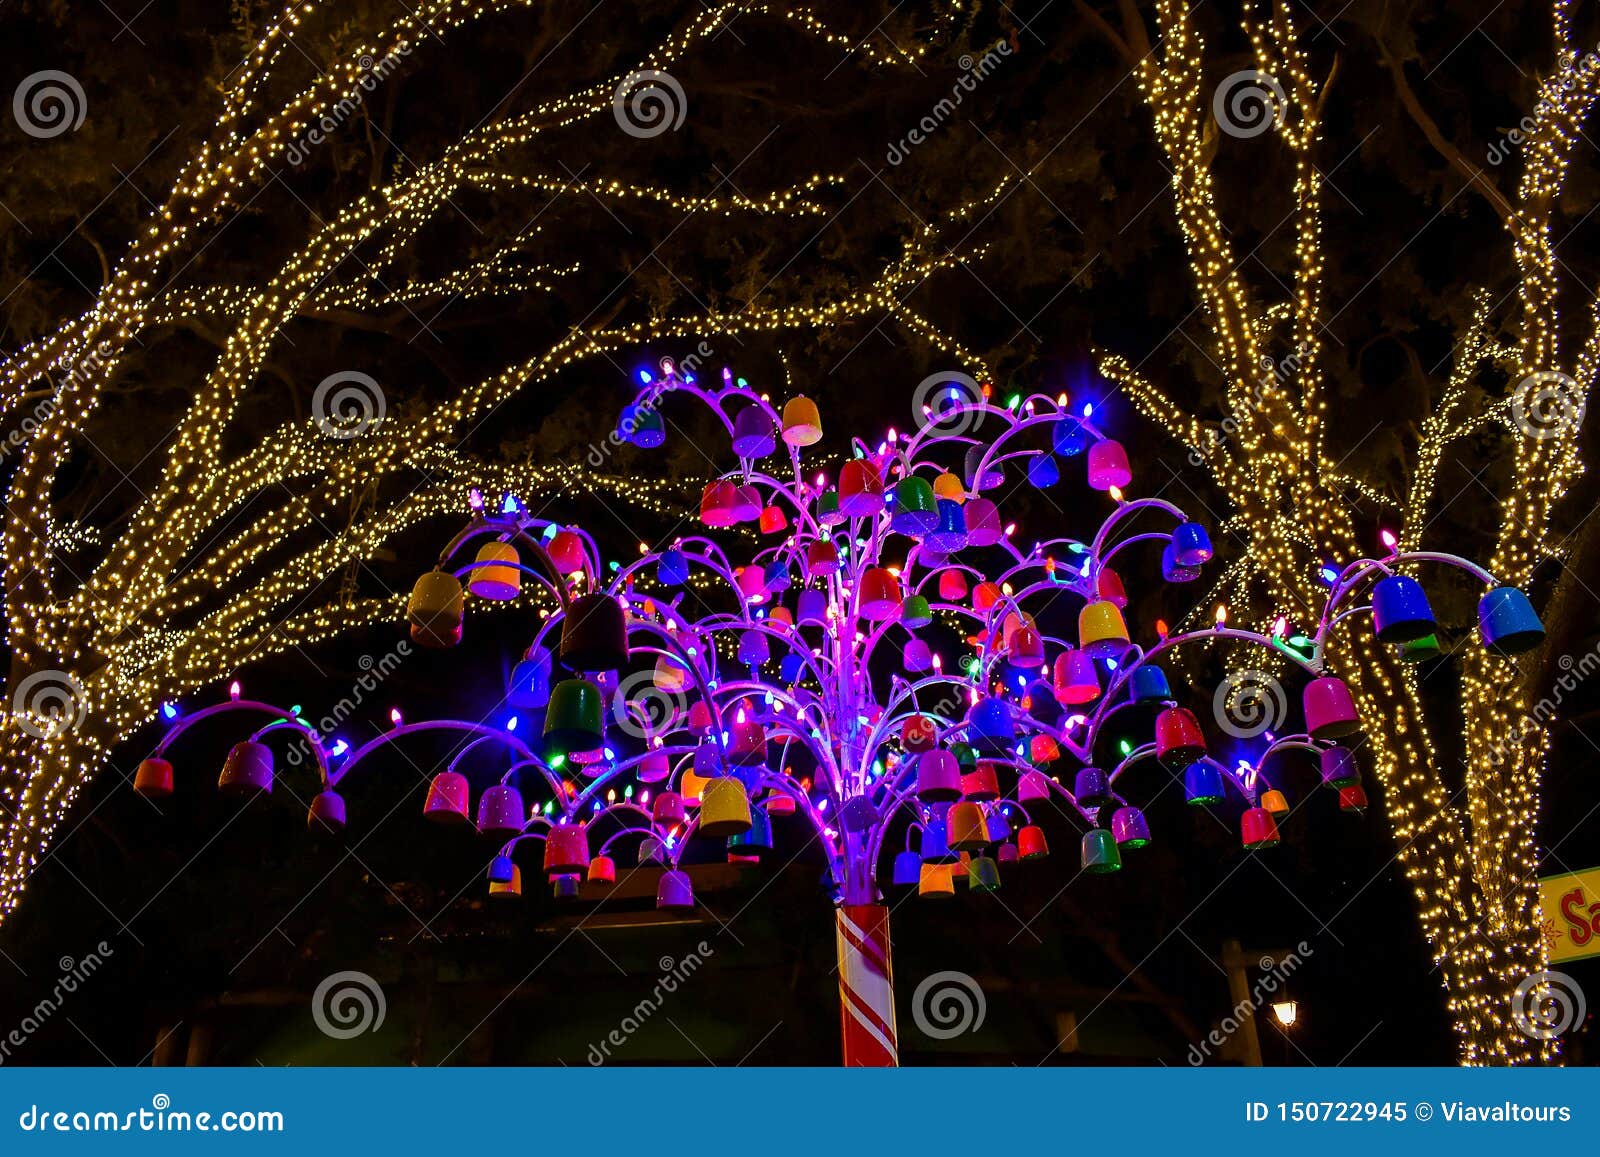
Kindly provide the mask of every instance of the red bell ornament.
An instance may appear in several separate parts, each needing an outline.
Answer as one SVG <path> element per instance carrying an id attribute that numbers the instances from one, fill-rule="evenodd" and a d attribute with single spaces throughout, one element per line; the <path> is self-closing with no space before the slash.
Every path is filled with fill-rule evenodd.
<path id="1" fill-rule="evenodd" d="M 973 593 L 973 601 L 974 609 L 981 613 L 985 613 L 993 608 L 1003 597 L 1003 593 L 998 585 L 991 582 L 983 582 L 976 587 Z"/>
<path id="2" fill-rule="evenodd" d="M 424 807 L 424 818 L 436 823 L 451 825 L 462 825 L 468 821 L 470 786 L 465 776 L 450 770 L 436 774 L 430 784 Z"/>
<path id="3" fill-rule="evenodd" d="M 545 548 L 558 573 L 568 575 L 578 572 L 587 572 L 587 560 L 582 540 L 578 534 L 569 530 L 560 530 L 552 537 Z"/>
<path id="4" fill-rule="evenodd" d="M 586 832 L 583 823 L 556 824 L 548 830 L 545 846 L 544 868 L 547 873 L 556 874 L 585 872 L 589 869 L 591 862 Z"/>
<path id="5" fill-rule="evenodd" d="M 832 575 L 839 570 L 840 562 L 837 549 L 831 540 L 817 540 L 807 547 L 806 568 L 809 575 L 819 577 Z"/>
<path id="6" fill-rule="evenodd" d="M 1000 791 L 997 771 L 994 763 L 982 762 L 974 770 L 962 776 L 962 790 L 964 798 L 977 801 L 990 801 L 999 797 Z"/>
<path id="7" fill-rule="evenodd" d="M 839 483 L 839 499 L 841 512 L 851 517 L 867 517 L 880 512 L 885 506 L 884 487 L 881 475 L 875 465 L 863 459 L 853 459 L 845 463 L 841 471 Z"/>
<path id="8" fill-rule="evenodd" d="M 141 761 L 135 775 L 133 789 L 136 793 L 148 799 L 168 798 L 174 791 L 174 775 L 172 765 L 166 760 L 156 757 L 152 757 Z"/>
<path id="9" fill-rule="evenodd" d="M 769 534 L 780 533 L 789 527 L 788 521 L 782 509 L 774 505 L 769 505 L 762 511 L 759 521 L 759 528 L 762 533 Z"/>
<path id="10" fill-rule="evenodd" d="M 1110 602 L 1121 610 L 1128 606 L 1128 598 L 1122 581 L 1116 571 L 1108 567 L 1102 567 L 1097 577 L 1097 592 L 1100 599 Z"/>
<path id="11" fill-rule="evenodd" d="M 702 491 L 700 516 L 703 523 L 711 527 L 725 527 L 733 525 L 736 521 L 734 512 L 739 500 L 736 486 L 732 481 L 718 480 L 707 484 Z"/>
<path id="12" fill-rule="evenodd" d="M 1158 760 L 1171 770 L 1182 770 L 1206 753 L 1205 740 L 1197 719 L 1187 708 L 1171 707 L 1164 710 L 1158 715 L 1155 726 L 1155 741 Z"/>
<path id="13" fill-rule="evenodd" d="M 590 861 L 587 874 L 588 882 L 592 884 L 614 884 L 616 879 L 616 866 L 614 860 L 609 855 L 596 855 Z"/>
<path id="14" fill-rule="evenodd" d="M 875 567 L 867 570 L 862 576 L 859 594 L 859 610 L 868 621 L 881 622 L 898 617 L 903 597 L 899 579 L 886 568 Z"/>
<path id="15" fill-rule="evenodd" d="M 1093 661 L 1083 650 L 1071 649 L 1057 656 L 1054 666 L 1053 689 L 1058 702 L 1065 706 L 1071 706 L 1089 703 L 1099 696 L 1101 692 L 1097 672 Z"/>
<path id="16" fill-rule="evenodd" d="M 967 580 L 963 572 L 953 569 L 946 569 L 940 573 L 938 584 L 939 597 L 942 601 L 954 603 L 960 601 L 966 597 L 969 589 Z"/>
<path id="17" fill-rule="evenodd" d="M 912 715 L 902 723 L 901 734 L 902 743 L 907 751 L 919 754 L 933 749 L 937 741 L 937 725 L 933 718 L 923 715 Z"/>
<path id="18" fill-rule="evenodd" d="M 1020 859 L 1036 859 L 1046 857 L 1049 853 L 1048 843 L 1042 828 L 1034 825 L 1028 825 L 1019 830 L 1017 837 L 1017 848 Z"/>
<path id="19" fill-rule="evenodd" d="M 1253 850 L 1275 846 L 1281 841 L 1273 814 L 1261 807 L 1252 807 L 1245 810 L 1241 819 L 1241 842 L 1246 849 Z"/>

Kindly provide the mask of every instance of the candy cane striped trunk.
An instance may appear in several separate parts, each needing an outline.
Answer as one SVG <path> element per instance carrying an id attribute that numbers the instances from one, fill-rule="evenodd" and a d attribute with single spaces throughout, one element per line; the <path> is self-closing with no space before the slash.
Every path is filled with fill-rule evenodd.
<path id="1" fill-rule="evenodd" d="M 841 905 L 836 910 L 836 923 L 843 1052 L 843 1064 L 847 1067 L 897 1067 L 898 1055 L 889 931 L 889 909 L 881 904 Z"/>

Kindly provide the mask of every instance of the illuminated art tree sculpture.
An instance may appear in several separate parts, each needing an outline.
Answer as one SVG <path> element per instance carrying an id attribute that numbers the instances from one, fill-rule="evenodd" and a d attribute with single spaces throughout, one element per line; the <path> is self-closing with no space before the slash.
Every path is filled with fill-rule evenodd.
<path id="1" fill-rule="evenodd" d="M 1333 577 L 1325 611 L 1309 636 L 1280 621 L 1269 635 L 1229 626 L 1222 612 L 1203 630 L 1171 635 L 1159 623 L 1141 646 L 1126 626 L 1124 584 L 1109 564 L 1157 553 L 1165 582 L 1190 582 L 1213 553 L 1207 531 L 1167 501 L 1126 497 L 1132 478 L 1125 451 L 1064 397 L 1016 397 L 1002 407 L 960 374 L 923 383 L 924 420 L 914 433 L 853 442 L 853 457 L 820 472 L 800 454 L 823 434 L 816 404 L 799 395 L 778 410 L 725 370 L 719 387 L 703 388 L 668 362 L 624 414 L 621 430 L 644 447 L 664 440 L 663 401 L 688 395 L 710 407 L 726 430 L 739 464 L 705 486 L 699 518 L 717 532 L 753 524 L 759 539 L 689 536 L 623 564 L 606 565 L 587 534 L 527 515 L 514 498 L 483 504 L 412 590 L 411 638 L 432 647 L 460 641 L 468 599 L 514 599 L 527 576 L 554 595 L 509 681 L 503 723 L 403 722 L 338 763 L 314 729 L 266 704 L 233 704 L 274 716 L 266 730 L 307 728 L 324 784 L 311 809 L 312 826 L 343 826 L 339 783 L 378 748 L 420 730 L 456 729 L 470 740 L 432 780 L 424 807 L 431 819 L 476 825 L 499 846 L 488 871 L 491 893 L 521 894 L 523 845 L 543 843 L 542 867 L 559 897 L 615 881 L 620 847 L 640 865 L 661 865 L 656 904 L 668 909 L 696 903 L 686 865 L 710 844 L 719 857 L 759 857 L 773 848 L 773 821 L 796 816 L 823 849 L 835 901 L 845 1064 L 882 1066 L 898 1062 L 886 890 L 907 885 L 930 897 L 999 888 L 1001 862 L 1047 855 L 1042 808 L 1058 809 L 1082 826 L 1081 869 L 1109 873 L 1152 837 L 1141 801 L 1176 776 L 1193 806 L 1242 799 L 1241 840 L 1248 849 L 1274 846 L 1289 801 L 1263 766 L 1281 751 L 1311 750 L 1345 811 L 1366 807 L 1354 752 L 1337 742 L 1362 728 L 1350 690 L 1327 667 L 1324 643 L 1338 622 L 1370 610 L 1383 644 L 1426 649 L 1435 621 L 1422 587 L 1397 569 L 1431 561 L 1458 567 L 1486 585 L 1479 622 L 1485 644 L 1506 654 L 1536 645 L 1544 633 L 1525 597 L 1462 558 L 1420 554 L 1358 560 Z M 1231 767 L 1211 756 L 1197 715 L 1181 704 L 1157 659 L 1187 644 L 1223 641 L 1261 646 L 1304 670 L 1304 732 L 1265 736 L 1252 755 Z M 1050 536 L 1021 547 L 996 503 L 1018 485 L 1057 486 L 1063 460 L 1081 459 L 1110 508 L 1090 541 Z M 261 732 L 232 751 L 221 784 L 246 791 L 271 787 L 272 759 Z M 473 802 L 465 756 L 486 743 L 506 752 L 504 774 Z M 170 792 L 173 770 L 163 757 L 179 726 L 139 772 L 144 791 Z M 1220 721 L 1249 683 L 1230 680 L 1211 698 Z M 973 647 L 959 662 L 937 649 L 948 636 Z M 520 722 L 543 712 L 539 741 L 521 739 Z M 1076 620 L 1075 640 L 1058 637 L 1049 624 L 1058 616 Z"/>

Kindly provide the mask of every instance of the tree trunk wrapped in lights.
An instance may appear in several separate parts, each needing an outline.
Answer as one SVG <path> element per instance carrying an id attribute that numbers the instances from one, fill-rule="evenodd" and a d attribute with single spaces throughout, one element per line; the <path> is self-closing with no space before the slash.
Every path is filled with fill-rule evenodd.
<path id="1" fill-rule="evenodd" d="M 435 312 L 458 300 L 547 295 L 585 266 L 582 257 L 550 252 L 525 198 L 562 198 L 571 205 L 646 204 L 667 215 L 666 235 L 692 216 L 737 223 L 822 216 L 839 178 L 825 175 L 755 197 L 736 190 L 703 197 L 613 179 L 587 178 L 519 153 L 551 130 L 614 117 L 614 97 L 639 70 L 664 69 L 703 49 L 733 16 L 770 21 L 846 51 L 869 67 L 912 68 L 915 56 L 836 34 L 808 11 L 728 2 L 695 14 L 627 71 L 573 94 L 541 100 L 525 111 L 484 116 L 442 156 L 403 167 L 324 216 L 312 211 L 306 233 L 260 246 L 282 255 L 246 285 L 193 282 L 195 264 L 227 228 L 369 95 L 465 27 L 511 10 L 541 10 L 526 0 L 423 0 L 359 43 L 338 7 L 315 1 L 288 6 L 225 84 L 221 111 L 85 312 L 13 353 L 0 367 L 0 412 L 18 420 L 3 546 L 11 669 L 0 780 L 0 921 L 10 913 L 78 791 L 103 765 L 107 745 L 156 717 L 163 704 L 248 662 L 396 616 L 403 596 L 329 598 L 329 581 L 386 553 L 397 536 L 447 510 L 459 510 L 472 490 L 533 496 L 560 489 L 659 514 L 668 510 L 660 485 L 579 466 L 492 466 L 459 450 L 496 408 L 526 389 L 548 388 L 562 370 L 658 339 L 828 327 L 886 311 L 935 349 L 958 349 L 901 301 L 907 288 L 964 257 L 931 229 L 853 292 L 816 302 L 809 284 L 774 281 L 759 304 L 613 324 L 617 312 L 591 314 L 544 348 L 482 380 L 458 380 L 446 400 L 423 407 L 346 366 L 327 366 L 312 401 L 313 417 L 268 430 L 235 420 L 282 370 L 271 358 L 305 318 L 380 333 L 416 308 Z M 93 561 L 68 569 L 57 557 L 74 530 L 53 499 L 64 465 L 89 452 L 92 424 L 144 346 L 180 330 L 218 347 L 204 379 L 192 388 L 170 436 L 147 451 L 160 472 Z M 479 238 L 480 255 L 441 273 L 413 274 L 419 237 L 467 193 L 502 199 L 524 228 Z M 309 42 L 331 53 L 303 83 L 295 72 Z M 46 741 L 30 732 L 75 723 Z M 42 678 L 60 693 L 36 699 Z M 234 443 L 242 424 L 251 438 L 242 451 Z"/>
<path id="2" fill-rule="evenodd" d="M 1287 0 L 1244 0 L 1243 26 L 1255 54 L 1255 71 L 1235 73 L 1213 91 L 1205 77 L 1206 48 L 1186 4 L 1158 0 L 1155 42 L 1132 5 L 1122 5 L 1122 28 L 1099 25 L 1134 66 L 1172 176 L 1171 188 L 1200 304 L 1214 329 L 1216 361 L 1225 379 L 1227 419 L 1219 425 L 1187 411 L 1120 356 L 1104 356 L 1101 369 L 1205 467 L 1236 512 L 1230 522 L 1248 542 L 1249 556 L 1234 578 L 1244 604 L 1267 616 L 1313 607 L 1321 596 L 1316 574 L 1326 561 L 1358 553 L 1356 504 L 1389 506 L 1375 488 L 1340 469 L 1341 453 L 1326 446 L 1320 175 L 1314 163 L 1324 104 L 1338 64 L 1316 82 Z M 1460 713 L 1467 762 L 1463 792 L 1450 792 L 1429 730 L 1459 725 L 1425 717 L 1414 673 L 1368 640 L 1356 645 L 1369 661 L 1350 673 L 1365 709 L 1396 721 L 1392 729 L 1368 736 L 1401 864 L 1416 894 L 1420 920 L 1439 962 L 1465 1062 L 1521 1063 L 1548 1056 L 1552 1047 L 1519 1031 L 1513 1020 L 1513 993 L 1545 960 L 1537 906 L 1535 825 L 1547 719 L 1529 716 L 1536 666 L 1469 648 L 1461 660 Z M 1513 473 L 1502 497 L 1491 570 L 1503 581 L 1526 587 L 1539 564 L 1559 553 L 1548 537 L 1555 507 L 1579 473 L 1579 422 L 1597 370 L 1598 324 L 1575 356 L 1562 354 L 1557 309 L 1561 282 L 1550 229 L 1571 159 L 1600 86 L 1600 60 L 1573 41 L 1565 0 L 1554 0 L 1552 74 L 1542 82 L 1520 154 L 1526 166 L 1513 196 L 1500 192 L 1489 175 L 1448 144 L 1410 88 L 1403 63 L 1379 45 L 1409 117 L 1504 221 L 1519 278 L 1517 307 L 1504 319 L 1483 293 L 1431 415 L 1424 419 L 1406 500 L 1396 519 L 1400 550 L 1417 551 L 1441 497 L 1436 491 L 1442 455 L 1453 442 L 1486 429 L 1504 427 L 1512 447 Z M 1296 162 L 1289 212 L 1296 233 L 1290 294 L 1264 305 L 1240 276 L 1241 262 L 1217 207 L 1212 172 L 1220 132 L 1250 137 L 1270 130 Z M 1510 397 L 1497 398 L 1479 382 L 1496 370 L 1516 384 Z M 1497 341 L 1496 325 L 1515 336 Z"/>

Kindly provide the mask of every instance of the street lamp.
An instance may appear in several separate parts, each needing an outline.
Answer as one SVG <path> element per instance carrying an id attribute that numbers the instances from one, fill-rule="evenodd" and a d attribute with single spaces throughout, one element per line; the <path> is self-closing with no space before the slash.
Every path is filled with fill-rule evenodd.
<path id="1" fill-rule="evenodd" d="M 1280 1026 L 1284 1028 L 1292 1027 L 1297 1020 L 1298 1010 L 1297 1002 L 1292 999 L 1286 999 L 1272 1003 L 1271 1007 L 1274 1015 Z"/>

